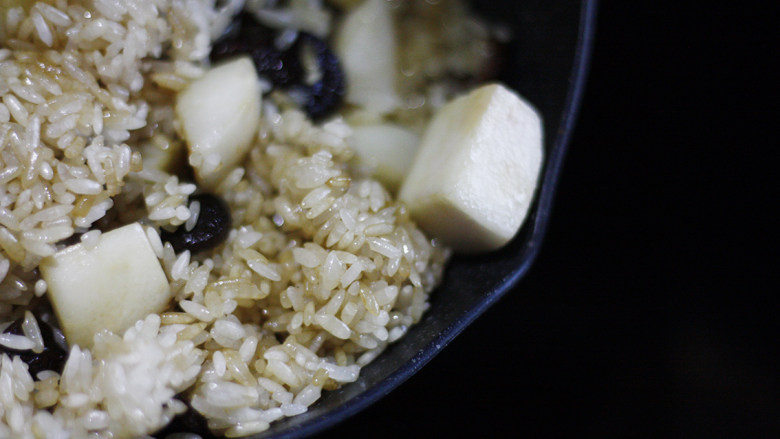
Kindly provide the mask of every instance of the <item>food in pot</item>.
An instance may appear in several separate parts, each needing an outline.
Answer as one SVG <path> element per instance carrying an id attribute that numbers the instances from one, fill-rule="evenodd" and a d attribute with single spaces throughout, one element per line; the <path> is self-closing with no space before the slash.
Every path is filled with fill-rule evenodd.
<path id="1" fill-rule="evenodd" d="M 465 225 L 471 202 L 483 202 L 489 221 L 475 221 L 479 229 L 464 228 L 470 248 L 493 248 L 513 235 L 520 223 L 496 225 L 495 218 L 522 217 L 531 198 L 539 164 L 541 135 L 528 106 L 500 86 L 489 86 L 463 98 L 455 98 L 478 86 L 494 56 L 496 33 L 469 13 L 462 2 L 267 0 L 50 0 L 33 2 L 0 1 L 0 437 L 138 437 L 196 430 L 197 434 L 236 437 L 265 431 L 273 421 L 305 412 L 326 391 L 356 380 L 361 370 L 423 317 L 451 250 L 441 242 L 461 248 L 440 226 L 450 216 Z M 488 201 L 471 192 L 435 210 L 417 192 L 446 193 L 442 183 L 455 178 L 475 182 L 471 189 L 499 185 Z M 522 177 L 518 187 L 486 174 L 505 161 L 507 178 Z M 464 157 L 474 152 L 481 156 L 467 163 L 438 165 L 435 156 Z M 453 114 L 476 119 L 475 125 L 454 126 Z M 528 130 L 500 120 L 500 114 L 523 121 Z M 419 183 L 426 170 L 437 184 Z"/>

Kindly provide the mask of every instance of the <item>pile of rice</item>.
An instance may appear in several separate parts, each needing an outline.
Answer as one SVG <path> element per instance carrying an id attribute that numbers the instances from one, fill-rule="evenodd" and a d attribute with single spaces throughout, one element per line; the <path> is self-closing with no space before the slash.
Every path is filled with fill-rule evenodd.
<path id="1" fill-rule="evenodd" d="M 28 307 L 48 290 L 37 269 L 41 260 L 65 246 L 63 241 L 78 235 L 85 246 L 94 246 L 102 231 L 140 220 L 169 280 L 176 300 L 165 313 L 150 315 L 122 334 L 98 333 L 92 350 L 72 346 L 64 371 L 41 371 L 34 381 L 21 359 L 0 354 L 0 437 L 136 437 L 154 433 L 187 408 L 175 395 L 184 394 L 215 432 L 231 437 L 265 431 L 274 420 L 302 413 L 325 391 L 356 380 L 361 369 L 421 318 L 449 253 L 424 236 L 378 181 L 349 173 L 351 125 L 340 116 L 315 126 L 301 111 L 265 102 L 257 140 L 244 165 L 233 170 L 216 189 L 230 207 L 233 224 L 227 242 L 207 254 L 177 253 L 159 238 L 160 228 L 195 222 L 199 210 L 187 200 L 198 188 L 174 175 L 143 167 L 142 148 L 165 148 L 178 142 L 172 108 L 174 94 L 206 71 L 210 46 L 244 5 L 244 0 L 52 0 L 36 2 L 0 2 L 0 333 L 13 321 L 24 317 L 24 335 L 0 334 L 0 346 L 38 352 L 44 347 L 38 323 Z M 331 16 L 319 1 L 290 1 L 279 7 L 275 1 L 249 0 L 250 6 L 283 25 L 328 33 Z M 391 117 L 420 122 L 420 109 L 438 105 L 454 87 L 432 75 L 404 91 L 409 104 Z M 473 66 L 482 61 L 420 54 L 443 65 Z M 458 2 L 448 2 L 449 18 L 459 23 L 464 14 Z M 479 38 L 485 31 L 472 22 L 463 22 Z"/>

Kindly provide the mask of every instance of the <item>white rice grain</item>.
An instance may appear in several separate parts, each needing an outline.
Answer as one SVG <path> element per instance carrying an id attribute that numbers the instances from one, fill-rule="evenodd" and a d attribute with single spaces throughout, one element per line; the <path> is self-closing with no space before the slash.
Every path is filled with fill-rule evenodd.
<path id="1" fill-rule="evenodd" d="M 90 195 L 94 195 L 98 194 L 102 191 L 103 187 L 101 184 L 96 181 L 88 179 L 70 179 L 64 181 L 65 187 L 72 192 L 78 194 Z"/>
<path id="2" fill-rule="evenodd" d="M 239 354 L 242 360 L 247 363 L 254 357 L 258 344 L 258 340 L 256 336 L 251 336 L 246 338 L 239 349 Z"/>
<path id="3" fill-rule="evenodd" d="M 234 340 L 239 340 L 243 338 L 245 334 L 244 328 L 239 324 L 233 321 L 228 320 L 224 319 L 218 319 L 214 324 L 214 330 L 218 333 L 227 338 Z"/>
<path id="4" fill-rule="evenodd" d="M 342 339 L 348 339 L 352 332 L 349 326 L 334 316 L 318 314 L 315 317 L 315 321 L 324 329 L 336 337 Z"/>
<path id="5" fill-rule="evenodd" d="M 54 36 L 49 28 L 49 26 L 38 11 L 34 11 L 31 16 L 34 27 L 35 25 L 35 30 L 38 34 L 38 38 L 46 45 L 50 48 L 54 42 Z"/>
<path id="6" fill-rule="evenodd" d="M 294 248 L 292 251 L 296 262 L 302 266 L 312 268 L 316 267 L 320 264 L 320 260 L 315 253 L 310 250 L 303 248 Z"/>
<path id="7" fill-rule="evenodd" d="M 54 24 L 58 26 L 70 26 L 72 23 L 72 21 L 68 15 L 64 12 L 48 4 L 41 2 L 35 3 L 35 8 L 49 21 Z"/>
<path id="8" fill-rule="evenodd" d="M 358 377 L 360 367 L 356 365 L 344 366 L 339 366 L 323 360 L 318 366 L 318 367 L 326 370 L 330 378 L 338 382 L 346 383 L 347 382 L 354 382 Z"/>
<path id="9" fill-rule="evenodd" d="M 263 236 L 263 234 L 254 230 L 251 226 L 243 226 L 239 228 L 238 233 L 236 237 L 236 240 L 240 248 L 248 248 L 252 246 L 258 242 Z"/>
<path id="10" fill-rule="evenodd" d="M 189 216 L 185 223 L 185 231 L 192 231 L 196 224 L 199 216 L 200 210 L 200 201 L 194 200 L 190 203 L 189 210 Z"/>
<path id="11" fill-rule="evenodd" d="M 297 394 L 292 403 L 308 407 L 310 406 L 320 398 L 321 394 L 321 388 L 313 385 L 309 384 Z"/>
<path id="12" fill-rule="evenodd" d="M 222 377 L 225 375 L 226 369 L 226 364 L 224 354 L 220 351 L 216 351 L 213 355 L 212 359 L 217 376 Z"/>
<path id="13" fill-rule="evenodd" d="M 342 287 L 346 288 L 356 280 L 359 278 L 364 268 L 362 263 L 358 261 L 350 266 L 343 274 L 340 278 L 339 281 Z"/>
<path id="14" fill-rule="evenodd" d="M 171 269 L 171 275 L 174 280 L 184 279 L 187 274 L 187 269 L 190 263 L 190 250 L 186 250 L 180 254 L 174 263 Z"/>
<path id="15" fill-rule="evenodd" d="M 389 258 L 400 258 L 402 255 L 401 250 L 395 246 L 392 242 L 385 238 L 377 238 L 373 237 L 371 238 L 367 238 L 366 241 L 371 249 L 372 250 L 385 256 Z"/>
<path id="16" fill-rule="evenodd" d="M 22 325 L 23 332 L 26 337 L 33 342 L 34 346 L 32 348 L 33 352 L 38 353 L 43 352 L 44 346 L 44 341 L 37 320 L 28 309 L 25 313 Z"/>
<path id="17" fill-rule="evenodd" d="M 147 238 L 155 254 L 159 259 L 163 258 L 163 245 L 159 234 L 155 228 L 148 226 L 145 229 Z"/>
<path id="18" fill-rule="evenodd" d="M 35 104 L 46 104 L 46 99 L 32 87 L 28 86 L 24 86 L 20 84 L 11 84 L 10 87 L 12 92 L 17 96 L 22 99 L 30 103 Z"/>
<path id="19" fill-rule="evenodd" d="M 295 388 L 301 384 L 299 379 L 290 367 L 290 366 L 280 361 L 274 360 L 269 360 L 265 370 L 272 374 L 282 383 Z"/>
<path id="20" fill-rule="evenodd" d="M 389 331 L 388 336 L 388 342 L 395 342 L 407 333 L 408 327 L 404 325 L 394 327 Z"/>
<path id="21" fill-rule="evenodd" d="M 257 390 L 253 388 L 230 382 L 209 383 L 209 390 L 206 396 L 207 403 L 216 407 L 225 408 L 248 406 L 258 397 Z"/>
<path id="22" fill-rule="evenodd" d="M 273 360 L 283 362 L 289 361 L 289 356 L 283 351 L 279 349 L 268 349 L 263 355 L 264 358 L 269 361 Z"/>
<path id="23" fill-rule="evenodd" d="M 306 412 L 307 408 L 305 405 L 293 403 L 288 404 L 282 404 L 281 408 L 283 413 L 287 416 L 294 416 Z"/>
<path id="24" fill-rule="evenodd" d="M 22 232 L 22 242 L 24 246 L 29 241 L 33 241 L 41 243 L 49 243 L 56 242 L 69 237 L 73 234 L 74 230 L 70 225 L 63 225 L 59 226 L 54 226 L 43 229 L 33 229 Z"/>
<path id="25" fill-rule="evenodd" d="M 272 281 L 281 281 L 281 275 L 272 266 L 257 259 L 252 260 L 247 260 L 246 262 L 250 269 L 259 275 Z"/>
<path id="26" fill-rule="evenodd" d="M 29 350 L 35 348 L 35 342 L 27 337 L 26 336 L 10 334 L 6 333 L 2 333 L 0 336 L 0 344 L 8 348 L 18 350 Z"/>
<path id="27" fill-rule="evenodd" d="M 283 405 L 286 404 L 290 404 L 294 399 L 293 393 L 286 391 L 278 391 L 271 394 L 271 399 L 276 402 Z"/>
<path id="28" fill-rule="evenodd" d="M 109 415 L 106 411 L 100 410 L 92 410 L 84 415 L 83 425 L 87 428 L 91 430 L 98 430 L 107 428 L 110 424 L 110 419 Z"/>
<path id="29" fill-rule="evenodd" d="M 373 361 L 384 351 L 384 347 L 379 348 L 367 351 L 360 355 L 356 361 L 356 364 L 362 367 L 368 364 Z"/>
<path id="30" fill-rule="evenodd" d="M 199 320 L 207 323 L 213 321 L 214 317 L 205 306 L 195 302 L 187 300 L 183 300 L 179 302 L 179 306 L 186 312 Z"/>
<path id="31" fill-rule="evenodd" d="M 149 219 L 154 221 L 161 220 L 166 220 L 175 217 L 177 213 L 175 207 L 169 207 L 159 208 L 155 207 L 149 214 Z"/>
<path id="32" fill-rule="evenodd" d="M 101 235 L 101 231 L 96 229 L 97 230 L 92 230 L 81 235 L 80 239 L 85 249 L 93 249 L 97 247 Z"/>
<path id="33" fill-rule="evenodd" d="M 262 432 L 266 430 L 270 427 L 269 422 L 264 420 L 255 420 L 257 421 L 242 422 L 238 422 L 235 426 L 228 429 L 225 433 L 225 437 L 244 437 Z"/>
<path id="34" fill-rule="evenodd" d="M 15 96 L 11 94 L 5 94 L 3 97 L 3 103 L 10 113 L 10 114 L 17 123 L 24 125 L 26 125 L 28 120 L 29 114 L 27 110 Z"/>
<path id="35" fill-rule="evenodd" d="M 175 211 L 175 215 L 178 220 L 182 222 L 184 222 L 188 221 L 191 215 L 189 210 L 187 207 L 183 206 L 178 206 Z"/>
<path id="36" fill-rule="evenodd" d="M 321 270 L 322 281 L 323 287 L 329 290 L 335 288 L 338 284 L 340 279 L 345 272 L 345 268 L 335 252 L 330 252 L 326 258 Z"/>

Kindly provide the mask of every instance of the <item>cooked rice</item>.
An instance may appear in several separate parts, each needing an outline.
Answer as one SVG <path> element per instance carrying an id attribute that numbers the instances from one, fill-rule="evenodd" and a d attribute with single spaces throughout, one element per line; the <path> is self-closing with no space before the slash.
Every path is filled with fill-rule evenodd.
<path id="1" fill-rule="evenodd" d="M 408 214 L 376 180 L 349 174 L 351 125 L 339 116 L 316 126 L 300 111 L 265 101 L 257 140 L 244 165 L 229 173 L 217 189 L 230 208 L 233 224 L 226 242 L 207 255 L 178 254 L 159 238 L 161 228 L 194 227 L 201 206 L 187 200 L 198 188 L 174 175 L 143 166 L 145 148 L 165 149 L 178 143 L 172 107 L 173 96 L 205 71 L 211 42 L 223 32 L 245 0 L 48 0 L 35 3 L 3 2 L 0 12 L 0 330 L 23 317 L 23 335 L 0 333 L 0 345 L 10 349 L 41 351 L 44 342 L 37 321 L 27 308 L 49 288 L 36 269 L 41 260 L 65 246 L 64 240 L 79 234 L 82 246 L 95 247 L 102 231 L 140 220 L 170 282 L 176 303 L 160 315 L 152 314 L 121 335 L 98 333 L 91 351 L 73 346 L 63 372 L 41 371 L 36 382 L 18 356 L 0 355 L 0 437 L 137 437 L 155 432 L 187 407 L 174 396 L 185 391 L 193 407 L 207 418 L 211 429 L 232 438 L 266 430 L 273 421 L 302 413 L 319 399 L 321 392 L 357 380 L 360 370 L 422 317 L 449 253 L 432 245 L 411 221 Z M 390 116 L 418 130 L 435 106 L 461 86 L 446 79 L 445 71 L 473 74 L 490 54 L 485 27 L 468 17 L 459 1 L 434 4 L 401 1 L 398 7 L 412 9 L 418 18 L 399 21 L 401 30 L 416 25 L 415 38 L 400 41 L 407 49 L 402 68 L 424 70 L 402 88 L 407 105 Z M 323 36 L 329 34 L 333 16 L 319 1 L 291 1 L 282 9 L 273 1 L 247 0 L 261 22 L 285 30 L 276 44 L 286 45 L 299 29 Z M 443 36 L 433 23 L 443 18 L 451 31 Z M 354 108 L 347 121 L 369 117 Z M 192 157 L 207 167 L 211 157 Z M 467 51 L 456 51 L 469 38 Z"/>

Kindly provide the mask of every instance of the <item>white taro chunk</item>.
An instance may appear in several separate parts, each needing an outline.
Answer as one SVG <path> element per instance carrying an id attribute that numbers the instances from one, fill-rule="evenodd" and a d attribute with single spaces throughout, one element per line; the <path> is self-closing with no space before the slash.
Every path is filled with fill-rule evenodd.
<path id="1" fill-rule="evenodd" d="M 353 127 L 352 146 L 355 151 L 355 161 L 360 168 L 368 168 L 377 179 L 384 183 L 386 187 L 395 192 L 402 182 L 413 162 L 420 140 L 415 133 L 401 126 L 389 123 L 362 125 Z"/>
<path id="2" fill-rule="evenodd" d="M 490 251 L 505 245 L 518 231 L 526 215 L 536 187 L 542 159 L 542 126 L 540 117 L 529 104 L 502 85 L 493 84 L 484 86 L 447 104 L 438 111 L 425 132 L 415 161 L 400 191 L 399 199 L 407 204 L 413 217 L 424 230 L 457 251 L 466 252 Z"/>
<path id="3" fill-rule="evenodd" d="M 253 143 L 259 124 L 261 97 L 259 81 L 253 62 L 247 57 L 242 57 L 217 66 L 208 71 L 204 76 L 194 81 L 177 96 L 175 111 L 183 135 L 189 147 L 189 162 L 193 166 L 200 185 L 213 189 L 233 167 L 241 162 Z"/>
<path id="4" fill-rule="evenodd" d="M 391 7 L 390 3 L 385 0 L 365 0 L 361 5 L 350 11 L 344 19 L 336 35 L 334 48 L 341 61 L 347 80 L 346 100 L 350 103 L 357 105 L 374 114 L 385 114 L 399 106 L 400 99 L 395 88 L 396 54 L 396 38 Z"/>
<path id="5" fill-rule="evenodd" d="M 139 320 L 151 313 L 158 313 L 165 309 L 171 298 L 169 283 L 143 228 L 137 222 L 102 234 L 94 247 L 88 249 L 82 244 L 72 245 L 43 260 L 39 267 L 48 287 L 48 294 L 69 344 L 85 347 L 92 347 L 94 334 L 105 329 L 119 334 Z"/>

